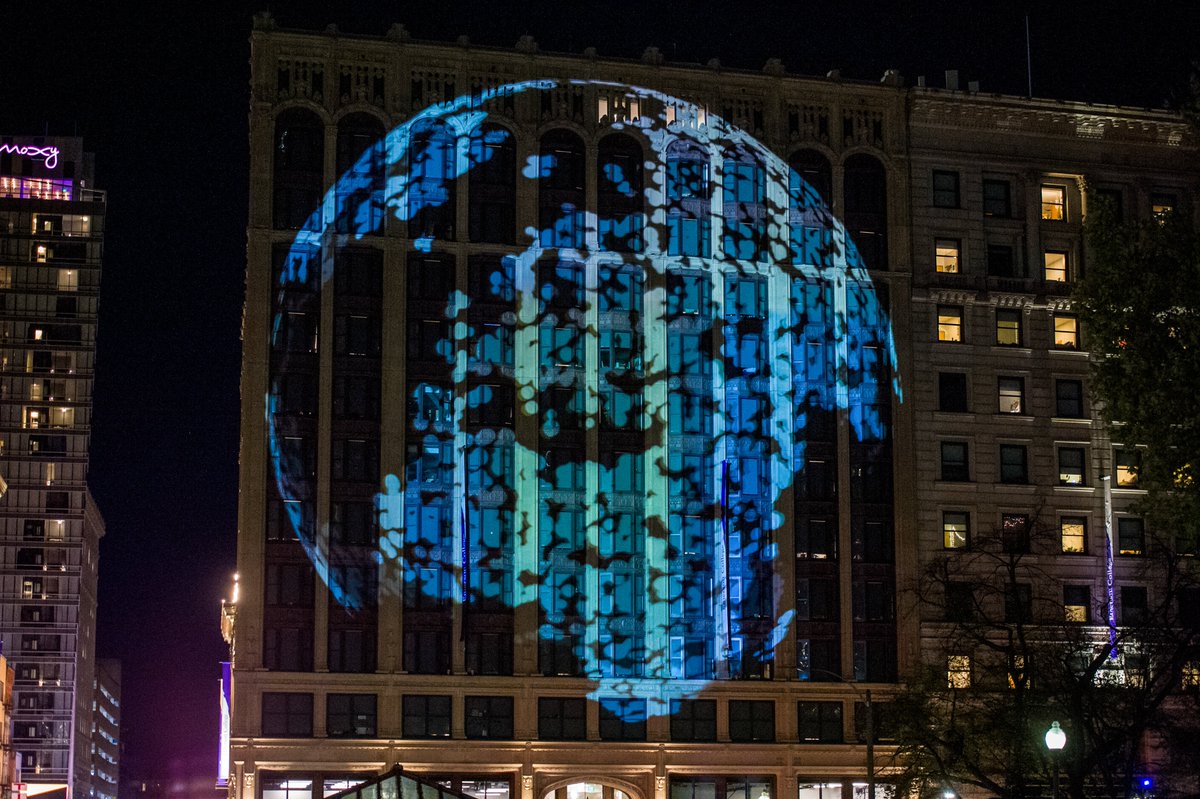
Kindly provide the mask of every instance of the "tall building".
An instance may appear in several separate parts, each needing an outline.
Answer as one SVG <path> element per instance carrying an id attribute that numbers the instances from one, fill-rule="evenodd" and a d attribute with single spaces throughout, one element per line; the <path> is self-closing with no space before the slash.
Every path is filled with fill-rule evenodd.
<path id="1" fill-rule="evenodd" d="M 413 42 L 399 25 L 383 37 L 282 31 L 262 15 L 252 37 L 251 188 L 244 340 L 238 598 L 223 626 L 234 649 L 230 794 L 238 799 L 317 799 L 393 764 L 487 799 L 683 799 L 744 791 L 749 798 L 864 799 L 876 774 L 862 740 L 875 727 L 877 766 L 887 762 L 886 700 L 922 662 L 972 668 L 943 647 L 945 624 L 912 590 L 928 564 L 987 532 L 1017 535 L 1037 517 L 1060 528 L 1062 548 L 1045 554 L 1038 598 L 1057 608 L 1103 592 L 1105 522 L 1137 537 L 1130 450 L 1112 448 L 1086 399 L 1087 354 L 1066 296 L 1086 257 L 1080 223 L 1088 201 L 1101 192 L 1131 216 L 1191 205 L 1197 181 L 1194 138 L 1177 115 L 905 85 L 893 72 L 877 83 L 792 76 L 772 61 L 760 73 L 669 64 L 651 47 L 638 62 L 542 53 L 528 36 L 512 50 Z M 1136 567 L 1117 557 L 1115 578 L 1135 589 Z M 1096 475 L 1116 475 L 1108 503 Z"/>
<path id="2" fill-rule="evenodd" d="M 91 761 L 90 765 L 91 787 L 89 796 L 98 799 L 117 799 L 119 782 L 121 745 L 120 721 L 121 717 L 121 665 L 119 660 L 108 658 L 96 659 L 93 687 L 93 705 L 91 725 Z"/>
<path id="3" fill-rule="evenodd" d="M 13 742 L 20 756 L 22 775 L 32 792 L 87 796 L 89 783 L 98 547 L 105 526 L 86 485 L 98 295 L 106 203 L 104 192 L 94 188 L 93 159 L 80 138 L 7 136 L 0 138 L 0 388 L 0 471 L 9 488 L 0 506 L 2 581 L 0 585 L 0 641 L 16 672 Z"/>

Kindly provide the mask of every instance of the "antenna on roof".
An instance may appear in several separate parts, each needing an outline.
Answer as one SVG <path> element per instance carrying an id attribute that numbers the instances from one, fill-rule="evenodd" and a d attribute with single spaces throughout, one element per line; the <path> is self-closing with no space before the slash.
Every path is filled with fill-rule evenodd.
<path id="1" fill-rule="evenodd" d="M 1026 44 L 1027 64 L 1028 98 L 1032 99 L 1033 95 L 1032 84 L 1032 70 L 1029 15 L 1025 14 L 1025 32 Z"/>

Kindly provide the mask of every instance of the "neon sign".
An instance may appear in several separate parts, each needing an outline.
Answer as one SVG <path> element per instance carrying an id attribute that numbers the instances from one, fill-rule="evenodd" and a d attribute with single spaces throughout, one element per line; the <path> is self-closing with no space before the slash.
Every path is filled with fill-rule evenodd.
<path id="1" fill-rule="evenodd" d="M 39 158 L 44 159 L 44 164 L 47 169 L 54 169 L 57 165 L 60 152 L 59 148 L 52 146 L 36 147 L 38 146 L 5 144 L 0 143 L 0 153 L 14 154 L 35 159 Z"/>

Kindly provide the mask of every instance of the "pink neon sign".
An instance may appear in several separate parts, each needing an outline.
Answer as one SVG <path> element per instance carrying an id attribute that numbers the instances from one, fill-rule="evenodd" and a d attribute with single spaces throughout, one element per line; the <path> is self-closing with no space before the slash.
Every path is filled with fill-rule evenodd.
<path id="1" fill-rule="evenodd" d="M 42 158 L 46 168 L 51 169 L 56 167 L 60 152 L 59 148 L 52 146 L 39 147 L 27 145 L 0 144 L 0 153 L 9 153 L 34 158 Z"/>

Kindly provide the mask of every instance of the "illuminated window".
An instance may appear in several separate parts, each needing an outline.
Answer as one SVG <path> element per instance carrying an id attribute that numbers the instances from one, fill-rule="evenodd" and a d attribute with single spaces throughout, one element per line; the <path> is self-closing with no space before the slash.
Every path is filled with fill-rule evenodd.
<path id="1" fill-rule="evenodd" d="M 932 179 L 933 195 L 933 206 L 944 208 L 958 208 L 960 204 L 959 189 L 959 176 L 957 172 L 952 171 L 934 170 Z"/>
<path id="2" fill-rule="evenodd" d="M 983 179 L 983 211 L 985 216 L 1001 218 L 1008 218 L 1012 216 L 1011 209 L 1011 193 L 1009 181 L 994 179 Z"/>
<path id="3" fill-rule="evenodd" d="M 1020 310 L 996 310 L 996 344 L 1002 346 L 1022 346 L 1021 314 Z"/>
<path id="4" fill-rule="evenodd" d="M 1060 485 L 1080 486 L 1086 484 L 1085 459 L 1086 454 L 1085 449 L 1076 447 L 1063 447 L 1058 450 L 1058 480 Z"/>
<path id="5" fill-rule="evenodd" d="M 1053 282 L 1066 282 L 1070 280 L 1068 253 L 1061 251 L 1045 251 L 1044 256 L 1044 279 Z"/>
<path id="6" fill-rule="evenodd" d="M 1177 203 L 1177 199 L 1174 194 L 1160 193 L 1156 193 L 1151 195 L 1150 201 L 1152 214 L 1157 220 L 1161 221 L 1175 210 Z"/>
<path id="7" fill-rule="evenodd" d="M 57 289 L 60 291 L 77 291 L 79 286 L 78 279 L 78 270 L 64 269 L 59 269 L 57 279 Z"/>
<path id="8" fill-rule="evenodd" d="M 957 273 L 961 272 L 960 259 L 960 241 L 952 239 L 936 239 L 935 244 L 935 263 L 936 271 L 940 273 Z"/>
<path id="9" fill-rule="evenodd" d="M 972 670 L 971 657 L 967 655 L 952 655 L 947 658 L 947 684 L 949 688 L 956 689 L 970 688 L 972 680 Z"/>
<path id="10" fill-rule="evenodd" d="M 1061 517 L 1060 524 L 1061 550 L 1064 553 L 1078 554 L 1086 552 L 1086 517 Z"/>
<path id="11" fill-rule="evenodd" d="M 1181 670 L 1181 687 L 1186 690 L 1190 689 L 1193 690 L 1200 688 L 1200 660 L 1191 660 L 1184 663 Z"/>
<path id="12" fill-rule="evenodd" d="M 1054 332 L 1054 347 L 1065 349 L 1079 349 L 1079 331 L 1077 318 L 1073 315 L 1059 314 L 1053 314 Z"/>
<path id="13" fill-rule="evenodd" d="M 1026 667 L 1026 658 L 1022 655 L 1015 655 L 1010 659 L 1007 677 L 1008 687 L 1014 689 L 1020 686 L 1028 689 L 1030 681 L 1028 671 Z"/>
<path id="14" fill-rule="evenodd" d="M 1041 185 L 1041 219 L 1046 220 L 1062 221 L 1066 219 L 1066 190 L 1064 186 Z"/>
<path id="15" fill-rule="evenodd" d="M 938 340 L 948 342 L 962 342 L 962 324 L 963 310 L 961 306 L 938 306 Z"/>
<path id="16" fill-rule="evenodd" d="M 1061 418 L 1084 418 L 1083 399 L 1083 391 L 1082 382 L 1077 380 L 1055 380 L 1055 416 Z"/>
<path id="17" fill-rule="evenodd" d="M 1090 623 L 1091 602 L 1090 597 L 1090 587 L 1086 585 L 1066 585 L 1063 590 L 1064 602 L 1064 613 L 1065 621 L 1075 623 Z"/>
<path id="18" fill-rule="evenodd" d="M 947 549 L 958 549 L 965 548 L 969 541 L 969 512 L 947 511 L 942 514 L 943 547 Z"/>
<path id="19" fill-rule="evenodd" d="M 941 442 L 941 479 L 945 481 L 969 481 L 969 469 L 967 460 L 968 446 L 966 442 L 948 442 Z"/>
<path id="20" fill-rule="evenodd" d="M 1024 379 L 1015 377 L 999 377 L 998 382 L 998 412 L 1009 414 L 1021 414 L 1025 412 L 1024 403 Z"/>
<path id="21" fill-rule="evenodd" d="M 1116 484 L 1119 487 L 1133 488 L 1138 486 L 1141 467 L 1141 452 L 1135 449 L 1116 449 L 1114 453 Z"/>
<path id="22" fill-rule="evenodd" d="M 1001 444 L 999 449 L 1000 471 L 1000 482 L 1010 484 L 1023 484 L 1028 482 L 1027 449 L 1024 445 L 1005 445 Z"/>
<path id="23" fill-rule="evenodd" d="M 1145 533 L 1143 520 L 1139 518 L 1127 517 L 1117 519 L 1117 548 L 1120 555 L 1138 556 L 1144 554 L 1145 548 Z"/>

